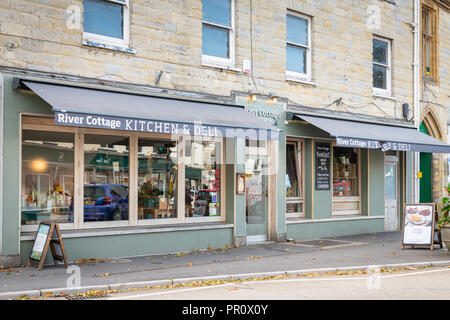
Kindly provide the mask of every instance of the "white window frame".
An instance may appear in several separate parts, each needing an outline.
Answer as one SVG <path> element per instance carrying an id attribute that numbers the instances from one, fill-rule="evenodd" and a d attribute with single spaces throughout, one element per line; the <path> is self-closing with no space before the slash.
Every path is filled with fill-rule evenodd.
<path id="1" fill-rule="evenodd" d="M 202 54 L 202 65 L 211 66 L 221 68 L 233 68 L 235 64 L 235 0 L 230 0 L 231 20 L 231 27 L 226 26 L 209 22 L 208 21 L 204 21 L 202 16 L 202 32 L 204 24 L 220 28 L 229 30 L 229 58 L 222 58 L 214 56 Z"/>
<path id="2" fill-rule="evenodd" d="M 303 140 L 286 137 L 286 145 L 291 144 L 295 145 L 296 151 L 296 157 L 295 155 L 296 161 L 297 176 L 299 187 L 301 188 L 302 194 L 300 197 L 286 197 L 286 203 L 296 203 L 301 204 L 302 211 L 291 213 L 286 213 L 286 218 L 305 218 L 304 197 L 304 189 L 305 191 L 304 184 L 304 167 L 303 162 L 304 156 L 303 152 L 304 148 L 304 142 Z"/>
<path id="3" fill-rule="evenodd" d="M 387 64 L 384 64 L 376 62 L 372 60 L 372 73 L 373 71 L 373 65 L 376 65 L 387 68 L 386 83 L 386 89 L 378 88 L 374 87 L 372 82 L 373 90 L 373 94 L 381 96 L 390 97 L 392 93 L 391 87 L 392 83 L 392 64 L 391 59 L 392 53 L 391 55 L 392 42 L 390 39 L 384 38 L 377 36 L 373 36 L 373 40 L 374 39 L 384 42 L 388 44 L 387 57 Z M 373 46 L 372 48 L 372 53 L 373 51 Z"/>
<path id="4" fill-rule="evenodd" d="M 114 47 L 124 48 L 124 49 L 129 47 L 129 0 L 120 1 L 112 0 L 102 0 L 104 1 L 122 5 L 123 7 L 123 39 L 116 38 L 88 32 L 83 31 L 82 38 L 83 44 L 98 43 L 105 45 L 108 45 Z"/>
<path id="5" fill-rule="evenodd" d="M 308 24 L 308 44 L 307 46 L 300 44 L 292 42 L 286 41 L 286 46 L 290 45 L 306 49 L 306 73 L 301 73 L 287 70 L 287 60 L 286 63 L 286 80 L 296 81 L 305 82 L 303 81 L 312 82 L 312 36 L 311 32 L 312 28 L 312 17 L 296 12 L 289 10 L 286 15 L 286 35 L 287 33 L 287 16 L 289 15 L 296 16 L 303 19 L 307 20 Z"/>

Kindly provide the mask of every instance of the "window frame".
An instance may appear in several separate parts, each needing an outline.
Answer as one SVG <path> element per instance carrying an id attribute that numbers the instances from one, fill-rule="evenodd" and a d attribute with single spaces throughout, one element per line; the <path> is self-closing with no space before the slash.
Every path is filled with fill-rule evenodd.
<path id="1" fill-rule="evenodd" d="M 305 81 L 312 82 L 312 17 L 301 13 L 290 10 L 288 10 L 286 14 L 286 80 L 297 81 Z M 287 41 L 287 15 L 295 16 L 307 20 L 308 26 L 308 44 L 307 46 L 293 42 Z M 289 71 L 287 68 L 287 46 L 289 45 L 306 49 L 306 73 L 302 73 L 293 71 Z"/>
<path id="2" fill-rule="evenodd" d="M 291 213 L 285 213 L 287 219 L 292 218 L 305 218 L 304 197 L 305 186 L 304 171 L 304 139 L 298 139 L 290 137 L 286 137 L 286 146 L 289 144 L 294 145 L 295 151 L 295 157 L 297 173 L 297 181 L 299 188 L 301 188 L 301 197 L 285 197 L 286 204 L 290 203 L 294 203 L 301 204 L 302 211 Z M 287 147 L 286 149 L 286 159 L 287 157 Z"/>
<path id="3" fill-rule="evenodd" d="M 358 196 L 345 196 L 337 197 L 333 195 L 334 172 L 334 168 L 333 161 L 331 163 L 331 179 L 332 187 L 331 191 L 332 195 L 332 217 L 337 216 L 357 216 L 361 215 L 362 210 L 361 209 L 361 148 L 353 148 L 357 150 L 357 159 L 358 189 Z M 335 211 L 335 203 L 358 203 L 358 210 L 343 210 Z M 332 146 L 332 150 L 331 159 L 334 159 L 334 148 L 338 148 L 341 146 L 337 146 L 335 141 L 333 141 Z"/>
<path id="4" fill-rule="evenodd" d="M 130 30 L 129 21 L 129 0 L 117 1 L 119 0 L 101 0 L 103 1 L 122 5 L 123 23 L 122 30 L 123 34 L 123 38 L 121 39 L 102 35 L 88 32 L 84 32 L 84 24 L 83 27 L 82 40 L 83 44 L 89 44 L 89 42 L 96 42 L 107 45 L 114 46 L 125 49 L 129 47 L 129 28 Z M 84 0 L 83 1 L 83 10 L 84 8 Z M 84 10 L 83 13 L 84 16 Z"/>
<path id="5" fill-rule="evenodd" d="M 210 22 L 204 20 L 202 15 L 202 36 L 203 34 L 203 26 L 204 24 L 218 28 L 225 29 L 228 31 L 229 53 L 229 58 L 224 58 L 203 54 L 203 48 L 201 58 L 202 65 L 207 65 L 214 66 L 220 68 L 233 68 L 235 64 L 235 0 L 230 0 L 230 11 L 231 26 L 226 26 Z M 203 37 L 202 39 L 202 45 L 203 43 Z M 202 5 L 203 7 L 203 0 Z"/>
<path id="6" fill-rule="evenodd" d="M 185 217 L 185 203 L 179 199 L 184 199 L 185 193 L 185 168 L 184 163 L 185 137 L 181 135 L 173 135 L 161 133 L 147 133 L 113 130 L 89 128 L 60 126 L 53 123 L 53 117 L 29 113 L 21 114 L 20 140 L 22 140 L 22 130 L 57 132 L 66 132 L 74 134 L 74 177 L 73 222 L 59 224 L 62 230 L 86 230 L 104 228 L 131 227 L 185 224 L 215 222 L 226 222 L 226 184 L 225 143 L 226 139 L 218 137 L 211 138 L 215 141 L 219 141 L 221 146 L 220 159 L 220 183 L 221 189 L 220 212 L 217 216 L 205 217 Z M 83 193 L 84 185 L 84 134 L 120 136 L 129 137 L 129 181 L 128 220 L 112 221 L 84 222 L 84 197 Z M 177 205 L 176 218 L 148 219 L 138 219 L 138 138 L 150 138 L 160 140 L 177 140 L 178 163 L 177 192 Z M 21 225 L 21 232 L 36 232 L 39 224 Z M 22 193 L 22 141 L 20 148 L 20 188 L 18 192 Z M 19 212 L 21 216 L 22 206 L 19 202 Z"/>
<path id="7" fill-rule="evenodd" d="M 438 81 L 438 70 L 437 66 L 438 62 L 438 52 L 437 48 L 438 34 L 438 10 L 435 6 L 431 4 L 426 3 L 421 5 L 421 35 L 422 73 L 422 78 L 429 81 L 436 82 Z M 430 40 L 430 74 L 427 74 L 427 66 L 426 61 L 427 57 L 426 50 L 426 39 Z M 431 34 L 427 34 L 425 26 L 426 22 L 424 14 L 424 11 L 428 12 L 431 20 L 430 24 Z"/>
<path id="8" fill-rule="evenodd" d="M 383 67 L 387 69 L 386 76 L 386 89 L 374 87 L 372 78 L 372 86 L 373 94 L 383 96 L 390 97 L 392 93 L 392 40 L 390 39 L 381 37 L 374 35 L 372 39 L 372 43 L 374 38 L 379 41 L 384 42 L 388 44 L 387 53 L 387 64 L 375 62 L 372 57 L 372 77 L 373 75 L 373 66 L 375 65 Z M 372 44 L 372 54 L 374 49 Z"/>

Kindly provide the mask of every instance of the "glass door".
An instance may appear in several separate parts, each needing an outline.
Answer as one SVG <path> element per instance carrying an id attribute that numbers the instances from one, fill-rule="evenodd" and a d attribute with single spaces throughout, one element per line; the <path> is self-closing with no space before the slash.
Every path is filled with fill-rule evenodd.
<path id="1" fill-rule="evenodd" d="M 267 168 L 268 162 L 264 147 L 259 146 L 258 148 L 247 147 L 247 152 L 245 168 L 246 174 L 246 227 L 247 243 L 266 241 L 268 232 L 268 207 L 267 196 L 268 192 L 267 185 L 268 178 L 267 173 Z"/>
<path id="2" fill-rule="evenodd" d="M 398 230 L 399 226 L 398 219 L 398 197 L 397 170 L 398 166 L 397 163 L 391 162 L 386 162 L 385 169 L 385 231 L 394 231 Z"/>

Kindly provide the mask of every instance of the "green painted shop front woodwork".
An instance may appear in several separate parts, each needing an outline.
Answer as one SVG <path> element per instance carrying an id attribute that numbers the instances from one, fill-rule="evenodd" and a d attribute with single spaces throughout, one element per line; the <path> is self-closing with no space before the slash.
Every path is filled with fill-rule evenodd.
<path id="1" fill-rule="evenodd" d="M 336 200 L 332 190 L 315 190 L 315 166 L 314 147 L 317 142 L 328 143 L 333 147 L 333 140 L 328 133 L 310 124 L 298 121 L 290 121 L 284 131 L 286 139 L 300 139 L 304 140 L 303 159 L 304 173 L 303 177 L 305 190 L 304 195 L 304 217 L 287 219 L 287 238 L 300 240 L 334 236 L 378 232 L 383 232 L 385 212 L 384 202 L 385 174 L 384 161 L 385 153 L 379 149 L 359 149 L 359 206 L 360 214 L 342 215 L 333 214 L 333 208 Z M 398 189 L 403 191 L 403 186 Z"/>
<path id="2" fill-rule="evenodd" d="M 139 226 L 127 226 L 119 228 L 85 229 L 63 230 L 63 237 L 69 260 L 73 261 L 78 259 L 102 257 L 106 258 L 186 251 L 196 249 L 219 248 L 236 243 L 238 239 L 246 236 L 245 196 L 236 195 L 235 177 L 238 170 L 235 164 L 237 158 L 245 158 L 245 144 L 238 144 L 236 139 L 228 138 L 224 140 L 226 160 L 222 177 L 225 181 L 225 206 L 224 219 L 216 222 L 204 222 Z M 35 232 L 27 232 L 21 231 L 21 221 L 19 217 L 21 210 L 21 115 L 25 114 L 52 117 L 52 107 L 43 100 L 39 96 L 21 91 L 13 90 L 13 77 L 4 77 L 3 114 L 2 122 L 4 147 L 3 161 L 8 165 L 3 167 L 3 183 L 2 198 L 9 201 L 2 201 L 1 242 L 2 246 L 0 259 L 4 257 L 14 257 L 17 264 L 26 263 L 34 238 Z M 100 162 L 110 168 L 114 161 L 119 162 L 119 166 L 127 165 L 122 158 L 112 159 L 99 155 L 93 160 L 96 164 Z M 200 178 L 201 174 L 199 170 L 191 168 L 185 172 L 185 177 L 191 179 Z M 146 163 L 138 161 L 136 166 L 138 171 L 146 169 Z M 166 167 L 166 163 L 155 162 L 155 167 Z"/>
<path id="3" fill-rule="evenodd" d="M 420 152 L 420 172 L 422 172 L 422 176 L 419 181 L 420 187 L 420 203 L 432 203 L 432 154 L 428 153 Z M 422 122 L 419 128 L 420 132 L 424 133 L 429 135 L 429 133 L 425 126 L 423 122 Z"/>

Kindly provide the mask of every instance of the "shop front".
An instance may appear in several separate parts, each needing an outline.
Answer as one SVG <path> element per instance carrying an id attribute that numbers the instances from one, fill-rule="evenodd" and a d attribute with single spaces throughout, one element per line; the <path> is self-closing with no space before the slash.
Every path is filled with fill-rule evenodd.
<path id="1" fill-rule="evenodd" d="M 239 231 L 248 219 L 258 220 L 259 207 L 273 200 L 261 187 L 265 184 L 258 168 L 271 166 L 269 162 L 256 162 L 248 185 L 256 188 L 254 195 L 256 201 L 246 207 L 236 199 L 236 173 L 247 168 L 245 162 L 245 141 L 255 141 L 269 150 L 276 143 L 279 133 L 277 129 L 245 111 L 243 107 L 193 101 L 172 99 L 54 83 L 14 79 L 4 77 L 4 146 L 3 199 L 10 199 L 3 203 L 2 238 L 2 256 L 12 256 L 23 263 L 27 260 L 39 222 L 50 221 L 60 224 L 69 260 L 100 257 L 121 257 L 222 247 L 239 242 Z"/>
<path id="2" fill-rule="evenodd" d="M 287 113 L 287 123 L 284 129 L 286 137 L 286 217 L 288 239 L 310 239 L 334 236 L 399 230 L 401 225 L 403 203 L 412 201 L 411 188 L 415 173 L 412 168 L 413 153 L 423 151 L 439 153 L 449 153 L 450 146 L 438 140 L 423 134 L 406 123 L 375 119 L 366 119 L 362 120 L 350 115 L 312 112 L 308 110 L 292 110 Z"/>

